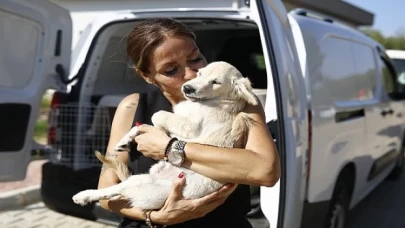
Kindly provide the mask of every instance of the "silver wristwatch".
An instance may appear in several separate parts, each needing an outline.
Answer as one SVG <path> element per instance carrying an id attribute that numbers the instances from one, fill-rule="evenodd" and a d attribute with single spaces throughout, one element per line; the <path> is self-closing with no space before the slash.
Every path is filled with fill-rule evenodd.
<path id="1" fill-rule="evenodd" d="M 170 149 L 167 154 L 167 160 L 172 164 L 176 166 L 181 166 L 183 163 L 185 159 L 185 153 L 184 149 L 186 145 L 186 142 L 181 140 L 175 140 L 171 145 Z"/>

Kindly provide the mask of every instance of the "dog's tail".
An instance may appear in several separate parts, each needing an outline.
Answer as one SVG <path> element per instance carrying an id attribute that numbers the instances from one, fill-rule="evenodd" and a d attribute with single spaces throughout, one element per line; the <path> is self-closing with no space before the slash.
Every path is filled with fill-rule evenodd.
<path id="1" fill-rule="evenodd" d="M 241 113 L 238 113 L 234 121 L 232 127 L 231 136 L 234 140 L 235 138 L 234 147 L 236 148 L 240 148 L 246 145 L 249 130 L 252 126 L 254 124 L 254 120 L 248 116 L 249 115 L 243 112 L 239 112 Z"/>
<path id="2" fill-rule="evenodd" d="M 95 154 L 98 159 L 105 165 L 113 169 L 116 173 L 118 177 L 121 181 L 123 181 L 127 180 L 130 176 L 131 175 L 127 165 L 117 159 L 113 159 L 108 157 L 106 157 L 103 155 L 98 151 L 96 151 Z"/>

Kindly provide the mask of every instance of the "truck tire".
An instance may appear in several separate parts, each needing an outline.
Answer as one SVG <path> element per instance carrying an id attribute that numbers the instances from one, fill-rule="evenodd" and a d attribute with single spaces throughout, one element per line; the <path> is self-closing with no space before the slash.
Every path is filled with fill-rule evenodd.
<path id="1" fill-rule="evenodd" d="M 346 228 L 347 224 L 349 210 L 350 194 L 350 186 L 341 178 L 339 178 L 335 188 L 326 218 L 325 223 L 325 228 Z"/>

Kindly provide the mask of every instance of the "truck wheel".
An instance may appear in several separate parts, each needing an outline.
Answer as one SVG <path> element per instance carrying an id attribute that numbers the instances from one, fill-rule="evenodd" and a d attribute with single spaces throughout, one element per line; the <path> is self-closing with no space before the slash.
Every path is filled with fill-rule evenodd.
<path id="1" fill-rule="evenodd" d="M 339 180 L 336 185 L 329 209 L 326 219 L 326 223 L 325 227 L 330 228 L 345 228 L 347 223 L 349 207 L 349 203 L 350 199 L 349 190 L 347 185 L 344 181 L 340 180 Z"/>
<path id="2" fill-rule="evenodd" d="M 390 174 L 388 178 L 388 179 L 395 180 L 399 180 L 403 172 L 404 162 L 405 150 L 405 146 L 403 145 L 402 145 L 400 153 L 395 167 Z"/>

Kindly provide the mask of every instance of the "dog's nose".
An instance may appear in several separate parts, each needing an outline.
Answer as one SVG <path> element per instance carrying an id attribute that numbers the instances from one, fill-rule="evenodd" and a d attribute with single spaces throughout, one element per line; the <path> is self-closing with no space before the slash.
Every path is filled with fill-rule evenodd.
<path id="1" fill-rule="evenodd" d="M 184 85 L 183 88 L 183 92 L 186 94 L 194 93 L 195 92 L 195 88 L 191 87 L 193 86 L 188 85 Z"/>

